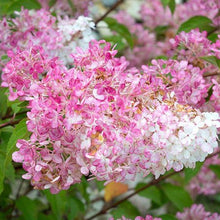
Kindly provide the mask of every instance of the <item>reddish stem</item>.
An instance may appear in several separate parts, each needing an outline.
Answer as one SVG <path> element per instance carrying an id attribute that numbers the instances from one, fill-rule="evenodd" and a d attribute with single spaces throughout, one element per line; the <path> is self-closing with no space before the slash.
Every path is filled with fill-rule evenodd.
<path id="1" fill-rule="evenodd" d="M 120 4 L 124 2 L 124 0 L 120 0 L 116 2 L 107 12 L 98 19 L 95 21 L 95 25 L 97 26 L 97 24 L 101 21 L 111 12 L 117 8 Z"/>
<path id="2" fill-rule="evenodd" d="M 21 120 L 20 118 L 19 120 L 11 121 L 1 124 L 0 123 L 0 128 L 3 128 L 7 126 L 12 125 L 12 126 L 18 124 Z"/>
<path id="3" fill-rule="evenodd" d="M 212 76 L 220 75 L 220 72 L 216 71 L 218 72 L 209 73 L 205 73 L 204 72 L 203 77 L 207 77 Z"/>

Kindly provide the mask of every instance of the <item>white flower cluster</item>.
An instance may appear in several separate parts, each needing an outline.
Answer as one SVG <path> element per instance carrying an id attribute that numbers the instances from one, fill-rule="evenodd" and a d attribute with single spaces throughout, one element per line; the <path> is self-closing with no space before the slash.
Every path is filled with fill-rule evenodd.
<path id="1" fill-rule="evenodd" d="M 96 39 L 95 35 L 92 30 L 93 29 L 95 28 L 95 25 L 91 18 L 82 16 L 80 16 L 76 19 L 70 19 L 67 17 L 64 19 L 59 19 L 58 21 L 57 28 L 58 26 L 58 31 L 62 37 L 62 46 L 58 52 L 57 56 L 59 56 L 64 63 L 65 65 L 71 63 L 72 63 L 72 58 L 71 60 L 70 54 L 75 52 L 77 46 L 83 49 L 87 49 L 90 41 Z"/>
<path id="2" fill-rule="evenodd" d="M 197 161 L 203 162 L 207 155 L 213 153 L 214 149 L 218 147 L 217 136 L 217 130 L 220 126 L 220 117 L 218 113 L 208 112 L 201 112 L 186 105 L 181 105 L 177 103 L 174 96 L 163 101 L 159 98 L 158 100 L 160 105 L 154 103 L 151 110 L 152 114 L 147 114 L 148 127 L 143 134 L 144 139 L 148 140 L 147 146 L 142 149 L 144 155 L 143 155 L 141 160 L 146 162 L 144 166 L 152 172 L 155 176 L 157 178 L 167 170 L 173 169 L 177 171 L 181 170 L 184 167 L 194 168 Z M 150 160 L 146 161 L 146 155 L 151 155 Z M 144 123 L 142 118 L 142 124 Z"/>
<path id="3" fill-rule="evenodd" d="M 216 140 L 217 136 L 217 127 L 220 127 L 219 116 L 217 113 L 207 113 L 209 112 L 201 113 L 197 112 L 197 116 L 194 119 L 189 117 L 189 115 L 184 115 L 186 116 L 180 118 L 179 128 L 177 133 L 172 135 L 166 140 L 167 160 L 170 166 L 173 166 L 172 163 L 176 163 L 177 170 L 183 169 L 183 166 L 194 168 L 196 161 L 204 161 L 205 157 L 209 154 L 213 152 L 218 145 Z"/>

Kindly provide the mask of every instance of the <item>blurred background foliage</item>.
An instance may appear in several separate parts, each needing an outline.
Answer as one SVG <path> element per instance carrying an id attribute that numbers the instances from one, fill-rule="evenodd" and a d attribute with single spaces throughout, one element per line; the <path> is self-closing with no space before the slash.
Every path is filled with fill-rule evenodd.
<path id="1" fill-rule="evenodd" d="M 30 134 L 27 130 L 26 125 L 26 121 L 27 103 L 19 101 L 8 101 L 6 88 L 0 88 L 0 189 L 0 220 L 14 219 L 25 220 L 75 220 L 88 219 L 101 210 L 106 210 L 105 215 L 100 215 L 92 219 L 108 219 L 111 215 L 115 218 L 119 218 L 123 215 L 132 219 L 136 216 L 150 214 L 160 216 L 164 220 L 174 220 L 177 211 L 181 211 L 186 207 L 190 207 L 194 201 L 203 204 L 207 210 L 220 213 L 220 194 L 209 196 L 200 196 L 196 198 L 192 198 L 190 194 L 185 190 L 187 184 L 199 171 L 203 163 L 197 163 L 196 169 L 186 169 L 182 172 L 171 176 L 168 181 L 162 181 L 141 191 L 131 198 L 115 206 L 115 202 L 143 187 L 154 178 L 151 176 L 128 184 L 114 183 L 104 186 L 104 182 L 93 180 L 88 181 L 84 176 L 81 183 L 73 185 L 68 191 L 62 191 L 55 195 L 51 194 L 48 190 L 40 191 L 35 189 L 31 186 L 29 181 L 23 180 L 21 176 L 24 172 L 20 164 L 12 162 L 11 155 L 16 149 L 15 145 L 18 139 L 28 139 Z M 116 49 L 120 52 L 127 47 L 133 48 L 135 37 L 129 32 L 127 27 L 117 22 L 114 18 L 106 17 L 104 20 L 113 34 L 103 37 L 108 41 L 117 45 Z M 20 10 L 22 6 L 27 9 L 40 9 L 42 5 L 36 0 L 0 0 L 0 16 L 14 16 L 14 12 Z M 212 31 L 209 19 L 201 16 L 187 21 L 181 25 L 178 31 L 188 31 L 196 27 L 202 30 Z M 116 1 L 97 1 L 98 6 L 103 8 L 103 12 L 113 5 Z M 173 14 L 175 9 L 175 0 L 161 0 L 165 8 L 168 6 Z M 214 164 L 211 168 L 220 179 L 220 167 Z M 166 30 L 166 27 L 157 27 L 158 38 L 162 36 Z M 56 1 L 50 0 L 49 5 L 52 6 Z M 214 62 L 212 58 L 209 62 Z M 5 59 L 5 56 L 0 59 Z"/>

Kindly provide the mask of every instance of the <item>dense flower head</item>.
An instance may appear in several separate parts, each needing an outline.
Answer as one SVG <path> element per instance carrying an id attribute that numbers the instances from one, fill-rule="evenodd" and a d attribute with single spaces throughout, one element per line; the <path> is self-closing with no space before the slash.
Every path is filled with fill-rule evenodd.
<path id="1" fill-rule="evenodd" d="M 160 78 L 163 83 L 167 85 L 167 90 L 174 91 L 178 102 L 183 105 L 187 104 L 196 108 L 201 107 L 205 103 L 205 99 L 208 95 L 208 89 L 211 84 L 206 82 L 203 76 L 204 70 L 202 70 L 198 67 L 194 67 L 194 66 L 190 64 L 185 60 L 180 61 L 174 60 L 152 60 L 152 66 L 142 66 L 145 73 L 148 73 L 156 77 Z"/>
<path id="2" fill-rule="evenodd" d="M 30 46 L 31 44 L 40 45 L 48 49 L 49 50 L 56 49 L 57 46 L 59 46 L 60 36 L 56 30 L 55 31 L 55 26 L 56 18 L 47 11 L 43 9 L 35 11 L 30 11 L 26 9 L 22 9 L 21 12 L 17 12 L 16 18 L 7 20 L 4 18 L 0 23 L 2 27 L 0 31 L 1 33 L 0 43 L 0 47 L 1 51 L 7 52 L 7 50 L 12 50 L 17 48 L 24 49 Z"/>
<path id="3" fill-rule="evenodd" d="M 138 172 L 145 176 L 152 172 L 157 178 L 167 170 L 173 169 L 178 171 L 185 167 L 194 167 L 196 161 L 201 161 L 217 147 L 216 135 L 217 129 L 220 125 L 218 113 L 203 113 L 187 105 L 178 103 L 175 93 L 169 91 L 163 81 L 146 70 L 146 73 L 142 74 L 135 68 L 127 69 L 128 63 L 123 57 L 115 58 L 117 51 L 111 48 L 111 44 L 104 41 L 91 41 L 87 50 L 78 49 L 76 54 L 72 54 L 74 67 L 68 70 L 57 62 L 53 62 L 48 68 L 46 73 L 34 78 L 28 71 L 33 65 L 28 62 L 27 71 L 19 71 L 13 67 L 13 75 L 18 74 L 29 80 L 25 88 L 20 90 L 24 92 L 16 96 L 30 100 L 27 125 L 28 129 L 32 134 L 29 141 L 20 140 L 17 145 L 20 151 L 13 153 L 13 159 L 18 162 L 23 162 L 23 166 L 27 173 L 24 177 L 30 179 L 35 187 L 41 189 L 50 188 L 51 192 L 55 193 L 62 189 L 67 189 L 70 185 L 80 181 L 81 175 L 89 175 L 99 180 L 114 181 L 134 180 Z M 9 83 L 10 74 L 5 73 L 6 86 L 13 86 L 14 90 L 21 88 Z M 44 59 L 37 60 L 44 66 Z M 43 57 L 43 52 L 39 52 L 38 56 Z M 23 51 L 27 55 L 33 51 Z M 13 60 L 17 60 L 18 53 Z"/>
<path id="4" fill-rule="evenodd" d="M 220 35 L 216 34 L 220 26 L 220 0 L 187 0 L 178 5 L 177 1 L 141 0 L 140 14 L 135 19 L 126 12 L 115 8 L 123 8 L 122 1 L 114 0 L 106 4 L 100 0 L 95 3 L 107 7 L 107 13 L 95 22 L 89 17 L 89 8 L 94 0 L 38 0 L 43 9 L 38 10 L 29 10 L 22 8 L 20 12 L 15 11 L 11 17 L 5 17 L 0 20 L 0 84 L 10 101 L 3 111 L 1 128 L 19 123 L 14 132 L 26 121 L 27 135 L 16 143 L 17 150 L 8 156 L 15 162 L 22 164 L 24 172 L 22 178 L 30 182 L 35 190 L 49 190 L 54 195 L 63 190 L 68 190 L 72 185 L 77 184 L 69 194 L 63 194 L 65 200 L 72 202 L 72 195 L 76 195 L 76 203 L 80 202 L 79 206 L 91 203 L 84 212 L 94 211 L 103 205 L 102 209 L 89 218 L 95 218 L 120 203 L 135 195 L 135 199 L 131 201 L 144 217 L 138 216 L 133 220 L 161 220 L 172 215 L 162 213 L 172 211 L 164 202 L 179 207 L 182 201 L 175 201 L 165 192 L 167 199 L 161 198 L 161 192 L 168 188 L 164 187 L 158 189 L 152 186 L 165 179 L 188 192 L 183 191 L 183 199 L 192 202 L 191 198 L 197 203 L 200 196 L 211 196 L 217 202 L 215 194 L 220 193 L 220 181 L 217 173 L 213 171 L 220 163 L 219 150 L 220 108 Z M 193 204 L 191 207 L 183 208 L 172 217 L 179 220 L 220 220 L 220 213 L 212 213 L 206 210 L 205 204 Z M 93 32 L 99 22 L 116 9 L 114 16 L 118 23 L 125 25 L 129 31 L 129 36 L 123 36 L 123 30 L 117 31 L 118 25 L 108 24 L 107 32 L 112 31 L 109 40 L 117 36 L 116 40 L 120 38 L 119 46 L 120 52 L 116 50 L 117 46 L 103 40 L 94 40 L 102 37 L 102 32 Z M 128 194 L 121 199 L 113 195 L 110 203 L 106 196 L 107 190 L 100 187 L 99 182 L 83 185 L 83 192 L 74 192 L 75 187 L 84 179 L 89 180 L 105 181 L 104 185 L 111 183 L 125 183 Z M 177 30 L 182 23 L 191 17 L 198 15 L 206 16 L 212 20 L 213 33 L 196 29 L 186 32 Z M 153 194 L 158 195 L 157 199 L 137 193 L 150 186 L 155 188 Z M 3 146 L 5 141 L 10 141 L 11 129 L 2 129 Z M 179 178 L 169 179 L 170 175 L 163 175 L 172 170 L 180 174 Z M 186 172 L 181 172 L 188 168 L 196 168 L 197 172 L 193 177 Z M 149 213 L 155 213 L 154 207 L 158 208 L 157 217 L 147 215 L 143 209 L 149 209 Z M 25 111 L 14 109 L 14 101 L 20 105 L 20 100 Z M 60 212 L 60 216 L 66 218 L 78 214 Z M 131 220 L 126 212 L 117 220 Z M 198 162 L 204 162 L 198 172 L 197 168 Z M 16 198 L 21 194 L 19 191 L 23 186 L 21 181 Z M 133 40 L 133 48 L 129 46 L 129 40 Z M 20 124 L 20 119 L 25 113 L 26 117 Z M 3 166 L 4 179 L 8 177 Z M 22 216 L 22 207 L 17 207 L 19 212 Z M 78 210 L 81 217 L 85 214 Z M 175 7 L 174 13 L 170 7 Z M 64 211 L 72 210 L 68 207 Z M 185 182 L 179 183 L 185 178 Z M 108 220 L 114 220 L 113 216 Z"/>
<path id="5" fill-rule="evenodd" d="M 35 84 L 39 84 L 39 83 L 43 77 L 43 75 L 47 73 L 53 66 L 56 62 L 56 59 L 48 59 L 44 52 L 42 47 L 37 46 L 33 46 L 29 50 L 21 51 L 16 52 L 18 53 L 13 53 L 13 51 L 8 51 L 8 55 L 11 59 L 3 69 L 2 78 L 3 82 L 2 82 L 1 86 L 5 87 L 9 87 L 9 99 L 14 100 L 20 97 L 27 100 L 35 95 L 33 93 Z"/>
<path id="6" fill-rule="evenodd" d="M 217 213 L 213 213 L 205 211 L 205 209 L 203 205 L 201 204 L 194 204 L 189 208 L 185 208 L 183 213 L 179 212 L 176 215 L 177 219 L 180 220 L 191 220 L 189 219 L 198 220 L 220 220 L 220 215 Z"/>
<path id="7" fill-rule="evenodd" d="M 13 157 L 14 161 L 23 163 L 23 169 L 28 172 L 22 176 L 25 179 L 31 179 L 31 183 L 35 186 L 36 189 L 46 189 L 50 188 L 52 193 L 56 193 L 63 189 L 67 189 L 73 184 L 81 181 L 82 174 L 80 171 L 80 167 L 77 163 L 74 151 L 70 152 L 70 149 L 60 149 L 59 142 L 52 144 L 53 143 L 34 143 L 23 140 L 19 140 L 16 145 L 19 149 L 19 152 L 14 152 Z M 47 147 L 43 147 L 47 144 Z"/>
<path id="8" fill-rule="evenodd" d="M 6 54 L 8 50 L 16 51 L 17 49 L 24 50 L 36 45 L 43 47 L 45 51 L 51 58 L 57 56 L 63 61 L 65 65 L 70 63 L 70 53 L 74 52 L 77 46 L 83 47 L 84 48 L 88 47 L 88 42 L 96 37 L 93 34 L 91 29 L 94 28 L 94 24 L 91 18 L 80 16 L 76 19 L 70 18 L 66 16 L 57 18 L 51 15 L 50 12 L 44 9 L 38 10 L 32 10 L 22 9 L 17 15 L 14 19 L 10 19 L 6 20 L 5 17 L 0 23 L 1 30 L 0 31 L 0 55 Z"/>
<path id="9" fill-rule="evenodd" d="M 176 57 L 182 64 L 187 62 L 195 67 L 194 70 L 197 69 L 197 74 L 195 71 L 194 72 L 191 79 L 187 79 L 187 76 L 183 81 L 189 81 L 196 80 L 196 84 L 194 84 L 194 90 L 199 94 L 203 94 L 201 97 L 202 102 L 198 103 L 197 107 L 204 111 L 215 111 L 219 112 L 219 80 L 218 71 L 218 67 L 214 65 L 214 64 L 204 60 L 202 57 L 214 57 L 218 58 L 218 44 L 219 44 L 218 40 L 214 43 L 207 39 L 207 31 L 201 32 L 196 29 L 189 32 L 190 33 L 182 32 L 173 39 L 169 40 L 172 45 L 172 50 L 171 54 L 175 55 Z M 206 96 L 207 92 L 212 87 L 212 92 L 209 103 L 205 103 Z M 210 77 L 202 77 L 206 75 L 206 74 L 210 74 Z M 200 89 L 196 89 L 198 85 Z M 181 74 L 181 72 L 178 73 Z"/>
<path id="10" fill-rule="evenodd" d="M 177 35 L 176 35 L 174 39 L 170 39 L 170 43 L 172 44 L 172 49 L 174 49 L 176 53 L 174 54 L 177 55 L 177 60 L 188 60 L 191 64 L 199 66 L 199 63 L 202 68 L 203 68 L 207 67 L 205 65 L 201 66 L 201 62 L 203 61 L 198 59 L 203 56 L 213 55 L 215 54 L 211 54 L 211 41 L 207 39 L 207 33 L 206 31 L 200 32 L 199 29 L 194 29 L 187 33 L 183 31 Z"/>
<path id="11" fill-rule="evenodd" d="M 218 41 L 217 39 L 216 43 L 212 43 L 207 37 L 207 33 L 206 31 L 200 32 L 199 29 L 194 29 L 189 32 L 188 33 L 183 31 L 181 32 L 173 38 L 169 40 L 170 46 L 170 50 L 166 53 L 170 56 L 168 57 L 174 56 L 178 61 L 186 60 L 191 64 L 196 67 L 198 67 L 202 70 L 207 73 L 212 73 L 218 71 L 217 67 L 211 63 L 204 60 L 203 57 L 216 56 L 218 59 L 218 50 L 219 52 L 218 45 Z"/>

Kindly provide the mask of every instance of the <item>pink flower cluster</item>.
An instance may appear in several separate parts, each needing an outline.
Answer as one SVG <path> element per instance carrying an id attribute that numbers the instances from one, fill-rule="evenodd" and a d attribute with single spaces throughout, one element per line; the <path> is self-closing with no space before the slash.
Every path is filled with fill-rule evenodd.
<path id="1" fill-rule="evenodd" d="M 199 194 L 210 195 L 216 194 L 216 193 L 220 192 L 220 181 L 218 177 L 215 174 L 209 167 L 211 165 L 220 165 L 220 158 L 217 156 L 207 159 L 199 172 L 190 182 L 188 188 L 191 194 L 195 196 Z"/>
<path id="2" fill-rule="evenodd" d="M 65 0 L 57 0 L 54 5 L 50 8 L 49 7 L 49 0 L 39 0 L 39 1 L 44 9 L 49 10 L 49 8 L 51 12 L 55 12 L 57 15 L 64 16 L 68 15 L 72 17 L 73 16 L 76 18 L 81 15 L 88 16 L 89 14 L 89 6 L 92 4 L 93 0 L 69 0 L 71 1 Z"/>
<path id="3" fill-rule="evenodd" d="M 189 18 L 190 17 L 198 15 L 202 15 L 212 19 L 215 26 L 219 26 L 220 22 L 219 10 L 220 6 L 220 1 L 218 0 L 208 0 L 210 1 L 202 0 L 189 0 L 185 5 L 185 10 L 184 10 L 186 14 L 185 16 Z"/>
<path id="4" fill-rule="evenodd" d="M 158 26 L 169 26 L 172 28 L 178 28 L 179 25 L 191 17 L 198 15 L 209 17 L 209 18 L 214 20 L 214 24 L 217 26 L 219 25 L 219 21 L 220 17 L 218 13 L 220 7 L 220 3 L 219 0 L 208 0 L 210 1 L 202 0 L 190 0 L 183 4 L 178 4 L 177 3 L 175 11 L 173 16 L 167 6 L 164 10 L 164 8 L 160 0 L 153 1 L 145 0 L 145 1 L 141 7 L 141 16 L 144 22 L 144 25 L 149 28 L 153 29 Z"/>
<path id="5" fill-rule="evenodd" d="M 205 211 L 205 209 L 203 205 L 199 204 L 194 204 L 189 208 L 185 208 L 183 213 L 179 212 L 176 215 L 177 219 L 180 220 L 213 220 L 220 220 L 220 215 L 217 213 L 212 213 Z"/>
<path id="6" fill-rule="evenodd" d="M 140 10 L 141 18 L 143 19 L 145 27 L 148 27 L 153 30 L 158 26 L 163 26 L 171 24 L 173 25 L 174 24 L 174 20 L 172 17 L 172 15 L 168 7 L 165 10 L 160 0 L 153 0 L 155 1 L 146 0 L 142 5 Z"/>
<path id="7" fill-rule="evenodd" d="M 177 60 L 186 60 L 193 65 L 198 67 L 206 72 L 211 73 L 217 71 L 218 69 L 216 66 L 202 59 L 201 57 L 214 56 L 218 56 L 217 50 L 216 49 L 218 44 L 216 43 L 212 43 L 207 37 L 207 32 L 205 31 L 201 32 L 198 29 L 192 30 L 188 33 L 184 32 L 179 33 L 181 34 L 176 35 L 174 39 L 170 39 L 171 47 L 172 48 L 170 52 L 170 54 L 177 56 Z"/>
<path id="8" fill-rule="evenodd" d="M 44 54 L 44 50 L 38 46 L 33 46 L 29 50 L 21 51 L 14 53 L 12 51 L 8 51 L 8 55 L 11 59 L 3 70 L 2 79 L 3 80 L 2 85 L 4 87 L 9 87 L 9 94 L 10 92 L 9 100 L 13 101 L 18 98 L 27 100 L 32 99 L 36 94 L 37 89 L 36 88 L 36 83 L 40 87 L 41 80 L 43 77 L 49 70 L 52 66 L 56 65 L 56 59 L 48 59 Z"/>
<path id="9" fill-rule="evenodd" d="M 19 12 L 17 17 L 13 19 L 8 19 L 4 18 L 0 23 L 0 47 L 1 55 L 6 54 L 8 50 L 13 50 L 17 48 L 24 49 L 29 47 L 33 44 L 37 44 L 42 46 L 49 51 L 53 50 L 62 45 L 59 44 L 61 36 L 55 29 L 56 18 L 47 11 L 42 9 L 41 10 L 35 11 L 23 10 Z"/>
<path id="10" fill-rule="evenodd" d="M 145 73 L 148 73 L 161 79 L 164 83 L 168 85 L 167 88 L 170 92 L 174 91 L 178 102 L 183 105 L 187 104 L 196 108 L 201 107 L 205 103 L 205 99 L 207 96 L 208 89 L 210 86 L 210 84 L 206 83 L 203 77 L 204 70 L 202 70 L 198 67 L 195 67 L 187 62 L 183 60 L 179 62 L 180 61 L 174 60 L 152 60 L 152 66 L 142 66 Z"/>
<path id="11" fill-rule="evenodd" d="M 169 40 L 172 45 L 172 54 L 175 55 L 180 62 L 187 62 L 193 65 L 195 70 L 195 68 L 200 69 L 200 74 L 196 73 L 192 74 L 192 81 L 194 77 L 198 78 L 195 80 L 203 82 L 204 87 L 196 90 L 197 93 L 203 93 L 203 100 L 205 97 L 205 90 L 209 91 L 207 90 L 212 86 L 213 93 L 212 93 L 210 98 L 210 102 L 206 103 L 204 101 L 196 106 L 202 110 L 215 111 L 219 112 L 220 108 L 219 103 L 219 96 L 220 92 L 219 89 L 220 85 L 219 72 L 218 67 L 211 63 L 202 59 L 202 57 L 208 57 L 210 56 L 218 58 L 219 48 L 219 42 L 213 43 L 207 39 L 207 32 L 199 32 L 199 30 L 192 30 L 188 33 L 182 32 L 173 39 Z M 206 74 L 210 74 L 210 77 L 202 77 Z M 198 83 L 194 85 L 197 87 L 199 85 Z M 188 61 L 182 61 L 186 59 Z M 190 88 L 193 90 L 193 87 Z"/>
<path id="12" fill-rule="evenodd" d="M 173 15 L 168 7 L 164 8 L 160 0 L 148 1 L 150 0 L 145 0 L 140 8 L 141 22 L 137 23 L 134 18 L 133 18 L 124 11 L 120 11 L 116 16 L 117 20 L 127 26 L 130 31 L 134 36 L 134 48 L 132 53 L 130 50 L 125 50 L 124 54 L 131 64 L 138 67 L 150 60 L 160 55 L 165 55 L 172 58 L 173 53 L 171 52 L 172 44 L 184 47 L 179 51 L 178 55 L 183 57 L 188 61 L 198 62 L 197 58 L 200 56 L 207 56 L 211 50 L 211 44 L 207 37 L 206 32 L 201 33 L 198 31 L 192 31 L 189 35 L 183 32 L 176 36 L 175 40 L 169 41 L 171 39 L 176 35 L 177 30 L 182 23 L 193 16 L 199 15 L 206 16 L 213 20 L 215 26 L 219 27 L 220 18 L 218 11 L 220 7 L 220 3 L 219 0 L 213 0 L 209 1 L 201 0 L 190 0 L 183 4 L 177 4 Z M 219 41 L 215 44 L 214 50 L 219 54 Z M 216 68 L 211 68 L 209 64 L 207 70 L 215 72 Z M 187 55 L 191 55 L 188 58 Z"/>
<path id="13" fill-rule="evenodd" d="M 55 59 L 48 59 L 42 49 L 34 48 L 11 55 L 11 60 L 6 66 L 3 72 L 3 86 L 9 87 L 10 97 L 29 101 L 29 108 L 27 126 L 32 135 L 29 141 L 19 140 L 17 144 L 19 150 L 12 155 L 14 161 L 23 163 L 23 167 L 28 172 L 23 177 L 31 180 L 35 187 L 41 189 L 50 188 L 51 192 L 55 193 L 62 189 L 66 189 L 71 185 L 79 181 L 82 175 L 95 177 L 99 180 L 114 181 L 132 180 L 136 177 L 137 173 L 141 173 L 145 176 L 151 173 L 158 177 L 172 168 L 177 171 L 181 170 L 184 166 L 189 167 L 194 167 L 196 161 L 201 161 L 217 147 L 216 135 L 217 129 L 220 125 L 218 113 L 203 113 L 187 105 L 178 103 L 175 92 L 171 92 L 161 77 L 154 76 L 150 68 L 145 70 L 144 74 L 139 73 L 135 68 L 127 69 L 128 63 L 123 57 L 115 58 L 117 51 L 111 49 L 111 45 L 103 41 L 92 41 L 87 50 L 78 49 L 76 54 L 72 54 L 74 67 L 68 70 Z M 181 64 L 182 72 L 195 71 L 191 66 Z M 177 68 L 178 64 L 174 62 L 170 64 L 170 70 Z"/>
<path id="14" fill-rule="evenodd" d="M 211 41 L 207 39 L 207 32 L 205 31 L 201 32 L 197 29 L 193 30 L 192 29 L 189 33 L 183 32 L 182 32 L 174 37 L 176 38 L 169 40 L 172 45 L 173 49 L 177 50 L 176 51 L 178 61 L 179 60 L 186 59 L 190 62 L 194 64 L 196 64 L 196 60 L 201 57 L 203 56 L 207 56 L 210 54 L 211 50 Z"/>
<path id="15" fill-rule="evenodd" d="M 155 218 L 150 215 L 146 215 L 146 217 L 142 217 L 138 216 L 134 218 L 136 219 L 133 220 L 163 220 L 160 218 L 156 218 L 155 216 Z M 127 218 L 123 216 L 119 219 L 116 220 L 132 220 L 129 218 Z M 109 220 L 114 220 L 114 218 L 110 218 Z"/>
<path id="16" fill-rule="evenodd" d="M 216 81 L 218 80 L 213 79 L 212 81 L 214 86 L 213 87 L 213 92 L 210 98 L 211 103 L 213 103 L 212 105 L 214 106 L 216 111 L 219 112 L 220 112 L 220 98 L 219 100 L 220 94 L 220 83 L 218 82 Z M 220 79 L 218 79 L 219 80 L 220 82 Z"/>
<path id="17" fill-rule="evenodd" d="M 34 45 L 38 45 L 44 48 L 46 52 L 50 57 L 59 56 L 62 61 L 66 64 L 69 64 L 69 59 L 70 53 L 74 52 L 77 46 L 84 46 L 84 48 L 88 47 L 88 42 L 95 38 L 93 34 L 91 29 L 94 28 L 94 24 L 91 19 L 83 16 L 78 17 L 77 19 L 73 19 L 68 17 L 60 18 L 56 19 L 56 17 L 52 16 L 50 12 L 44 9 L 39 10 L 35 11 L 33 10 L 31 11 L 24 9 L 18 12 L 16 18 L 8 19 L 4 18 L 0 23 L 0 56 L 7 54 L 8 50 L 16 51 L 17 49 L 24 50 L 33 46 Z"/>

